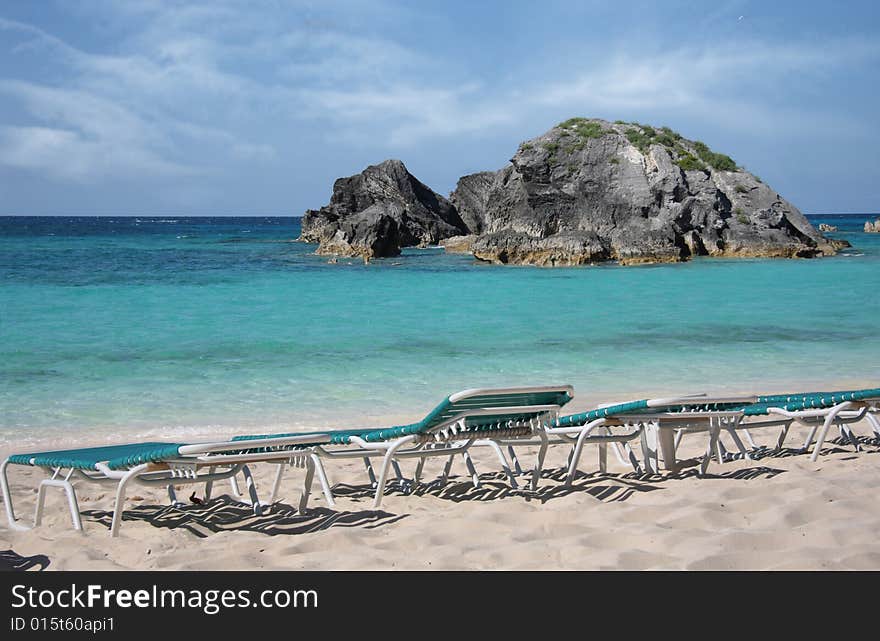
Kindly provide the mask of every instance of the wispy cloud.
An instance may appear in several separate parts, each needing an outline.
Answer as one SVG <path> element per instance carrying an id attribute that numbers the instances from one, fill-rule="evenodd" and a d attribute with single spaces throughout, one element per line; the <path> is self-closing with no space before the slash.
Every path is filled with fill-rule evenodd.
<path id="1" fill-rule="evenodd" d="M 860 126 L 808 104 L 772 104 L 768 99 L 796 73 L 804 85 L 845 68 L 849 65 L 880 60 L 880 42 L 861 39 L 839 39 L 826 42 L 822 47 L 792 43 L 777 44 L 748 40 L 702 48 L 687 47 L 646 53 L 636 56 L 624 54 L 614 56 L 585 70 L 572 73 L 563 80 L 556 80 L 528 93 L 535 103 L 546 107 L 570 106 L 588 112 L 656 112 L 677 113 L 682 119 L 695 117 L 733 129 L 740 129 L 758 133 L 795 131 L 818 121 L 835 124 L 834 132 L 837 136 L 847 130 L 862 131 Z"/>
<path id="2" fill-rule="evenodd" d="M 819 43 L 775 42 L 742 35 L 721 44 L 705 40 L 678 47 L 646 40 L 600 50 L 587 41 L 569 57 L 536 74 L 528 59 L 508 61 L 503 74 L 483 76 L 464 63 L 459 67 L 408 40 L 360 28 L 359 19 L 406 20 L 406 12 L 396 5 L 353 0 L 329 10 L 306 2 L 248 3 L 230 0 L 184 4 L 152 0 L 121 3 L 89 0 L 69 9 L 85 16 L 102 15 L 104 47 L 77 46 L 35 25 L 0 17 L 0 49 L 19 60 L 37 61 L 55 71 L 40 78 L 0 78 L 0 96 L 26 113 L 28 121 L 3 127 L 0 164 L 41 171 L 64 180 L 86 181 L 121 175 L 194 176 L 211 173 L 220 164 L 276 162 L 280 156 L 277 144 L 305 132 L 337 144 L 355 144 L 396 153 L 430 142 L 464 136 L 477 137 L 509 132 L 514 139 L 534 123 L 547 123 L 547 114 L 675 113 L 754 132 L 779 131 L 836 119 L 817 106 L 768 101 L 781 81 L 792 76 L 821 80 L 852 64 L 877 63 L 880 46 L 875 40 L 838 38 Z M 735 2 L 705 20 L 729 20 L 740 8 Z M 837 119 L 838 131 L 861 126 Z"/>

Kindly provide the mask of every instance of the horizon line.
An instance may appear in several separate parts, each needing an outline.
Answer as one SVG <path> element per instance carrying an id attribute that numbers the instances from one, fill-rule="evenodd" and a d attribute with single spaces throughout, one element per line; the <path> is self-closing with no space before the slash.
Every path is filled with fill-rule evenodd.
<path id="1" fill-rule="evenodd" d="M 0 218 L 124 218 L 165 218 L 169 217 L 184 218 L 288 218 L 301 219 L 304 215 L 276 214 L 175 214 L 171 213 L 159 214 L 71 214 L 65 213 L 63 214 L 0 214 Z M 827 213 L 815 212 L 808 213 L 802 212 L 805 216 L 828 216 L 832 217 L 859 216 L 880 216 L 880 209 L 872 211 L 863 211 Z"/>

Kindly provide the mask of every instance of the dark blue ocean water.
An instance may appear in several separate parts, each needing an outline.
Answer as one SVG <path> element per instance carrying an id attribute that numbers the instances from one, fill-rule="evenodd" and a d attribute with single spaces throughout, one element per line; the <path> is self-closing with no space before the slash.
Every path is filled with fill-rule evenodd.
<path id="1" fill-rule="evenodd" d="M 0 217 L 0 441 L 89 431 L 163 435 L 189 431 L 286 428 L 418 418 L 445 395 L 468 386 L 574 383 L 580 403 L 672 392 L 777 390 L 880 383 L 880 236 L 861 233 L 867 215 L 813 218 L 837 225 L 854 247 L 837 257 L 817 260 L 696 260 L 683 264 L 637 267 L 609 266 L 553 269 L 490 266 L 436 249 L 410 249 L 398 258 L 363 263 L 343 260 L 334 265 L 313 254 L 315 246 L 291 242 L 300 232 L 297 218 L 46 218 Z"/>

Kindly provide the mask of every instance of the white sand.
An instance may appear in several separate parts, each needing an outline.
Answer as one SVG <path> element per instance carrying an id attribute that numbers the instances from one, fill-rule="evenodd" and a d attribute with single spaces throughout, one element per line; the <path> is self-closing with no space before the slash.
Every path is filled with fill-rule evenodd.
<path id="1" fill-rule="evenodd" d="M 696 478 L 692 468 L 671 478 L 636 479 L 609 454 L 609 475 L 598 474 L 595 449 L 588 448 L 581 463 L 584 473 L 569 490 L 562 485 L 559 469 L 568 453 L 561 445 L 550 450 L 545 475 L 537 491 L 511 490 L 486 449 L 474 454 L 484 487 L 473 489 L 459 460 L 453 469 L 454 478 L 444 487 L 421 488 L 414 496 L 391 490 L 379 512 L 371 510 L 371 498 L 360 461 L 326 463 L 332 481 L 339 483 L 336 511 L 327 510 L 316 482 L 309 515 L 295 513 L 303 472 L 292 470 L 282 486 L 283 501 L 260 518 L 228 498 L 228 484 L 220 482 L 214 493 L 222 498 L 208 505 L 172 509 L 162 488 L 131 487 L 129 509 L 118 539 L 110 539 L 108 527 L 113 498 L 110 487 L 82 486 L 78 489 L 87 535 L 73 531 L 61 491 L 52 491 L 43 525 L 29 532 L 14 532 L 0 523 L 0 547 L 24 555 L 47 554 L 51 569 L 636 569 L 805 569 L 809 568 L 880 569 L 880 455 L 866 423 L 854 427 L 863 439 L 863 451 L 827 442 L 817 463 L 791 451 L 710 466 L 711 478 Z M 19 517 L 32 519 L 38 470 L 12 465 L 10 476 Z M 254 468 L 259 487 L 267 494 L 275 466 L 259 465 Z M 704 435 L 691 435 L 683 443 L 682 456 L 694 455 L 705 447 Z M 442 459 L 433 459 L 426 465 L 425 480 L 440 472 Z M 786 445 L 797 447 L 805 433 L 794 428 Z M 760 443 L 773 444 L 776 431 L 755 434 Z M 184 486 L 179 495 L 184 498 L 202 487 Z M 522 450 L 521 463 L 531 464 L 532 457 Z M 415 462 L 406 461 L 403 472 L 410 475 Z"/>

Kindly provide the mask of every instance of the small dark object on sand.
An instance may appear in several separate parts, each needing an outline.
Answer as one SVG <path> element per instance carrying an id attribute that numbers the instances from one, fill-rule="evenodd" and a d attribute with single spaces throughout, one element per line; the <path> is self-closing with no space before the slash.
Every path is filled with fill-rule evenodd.
<path id="1" fill-rule="evenodd" d="M 189 498 L 190 501 L 194 504 L 202 504 L 203 500 L 197 497 L 194 491 Z"/>

